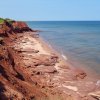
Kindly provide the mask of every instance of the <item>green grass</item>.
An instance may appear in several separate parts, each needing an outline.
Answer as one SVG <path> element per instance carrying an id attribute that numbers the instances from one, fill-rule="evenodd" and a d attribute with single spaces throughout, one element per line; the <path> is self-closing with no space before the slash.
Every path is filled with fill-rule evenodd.
<path id="1" fill-rule="evenodd" d="M 0 18 L 0 24 L 3 24 L 4 23 L 4 19 L 2 18 Z"/>
<path id="2" fill-rule="evenodd" d="M 11 22 L 12 20 L 7 18 L 5 19 L 7 22 Z"/>
<path id="3" fill-rule="evenodd" d="M 6 18 L 7 19 L 0 18 L 0 24 L 1 24 L 5 23 L 3 22 L 6 21 L 11 24 L 12 24 L 14 20 Z"/>
<path id="4" fill-rule="evenodd" d="M 9 23 L 12 24 L 14 20 L 8 18 L 4 19 Z"/>

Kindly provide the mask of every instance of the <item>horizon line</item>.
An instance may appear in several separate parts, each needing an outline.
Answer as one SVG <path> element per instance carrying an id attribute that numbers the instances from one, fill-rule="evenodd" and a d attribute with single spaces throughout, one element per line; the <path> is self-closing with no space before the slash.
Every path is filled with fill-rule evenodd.
<path id="1" fill-rule="evenodd" d="M 35 21 L 33 22 L 38 21 L 100 21 L 100 20 L 16 20 L 19 21 Z"/>

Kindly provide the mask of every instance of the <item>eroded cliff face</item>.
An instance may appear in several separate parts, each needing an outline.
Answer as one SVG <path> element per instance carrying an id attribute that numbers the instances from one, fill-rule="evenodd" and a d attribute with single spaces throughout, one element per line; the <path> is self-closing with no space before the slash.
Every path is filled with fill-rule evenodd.
<path id="1" fill-rule="evenodd" d="M 6 20 L 4 20 L 4 22 L 0 24 L 0 36 L 8 36 L 8 34 L 19 33 L 27 32 L 28 31 L 32 32 L 35 31 L 28 27 L 28 26 L 25 22 L 17 21 L 13 21 L 9 22 Z"/>
<path id="2" fill-rule="evenodd" d="M 30 31 L 30 32 L 34 31 L 30 28 L 29 28 L 27 24 L 23 22 L 16 22 L 12 23 L 13 28 L 15 33 L 21 32 L 19 33 Z"/>
<path id="3" fill-rule="evenodd" d="M 0 100 L 32 100 L 36 98 L 37 96 L 37 99 L 43 97 L 44 98 L 47 96 L 40 91 L 42 90 L 36 89 L 39 87 L 35 87 L 35 83 L 34 82 L 30 82 L 30 78 L 27 73 L 27 71 L 23 71 L 25 70 L 19 65 L 16 64 L 20 62 L 19 52 L 13 49 L 11 44 L 15 42 L 15 41 L 18 37 L 17 36 L 18 33 L 31 32 L 33 32 L 33 30 L 28 27 L 26 23 L 22 22 L 19 22 L 13 21 L 12 24 L 11 24 L 6 21 L 2 24 L 1 23 L 0 32 Z M 23 64 L 22 66 L 24 66 Z"/>
<path id="4" fill-rule="evenodd" d="M 33 30 L 28 27 L 26 23 L 13 21 L 12 24 L 5 22 L 0 30 L 0 100 L 99 100 L 99 98 L 100 82 L 96 80 L 92 79 L 87 80 L 88 75 L 83 71 L 79 69 L 73 68 L 69 64 L 64 61 L 56 54 L 42 43 L 37 34 Z"/>

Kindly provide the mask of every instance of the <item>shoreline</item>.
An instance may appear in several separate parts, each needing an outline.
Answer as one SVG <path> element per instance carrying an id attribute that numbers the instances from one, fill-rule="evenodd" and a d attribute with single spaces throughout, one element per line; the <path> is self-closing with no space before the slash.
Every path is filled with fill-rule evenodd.
<path id="1" fill-rule="evenodd" d="M 4 45 L 7 50 L 6 49 L 1 49 L 1 53 L 5 54 L 5 50 L 6 50 L 6 55 L 8 55 L 7 61 L 5 60 L 6 58 L 3 60 L 2 65 L 5 69 L 9 78 L 9 80 L 3 81 L 3 83 L 6 89 L 7 95 L 8 97 L 12 95 L 16 95 L 19 99 L 20 100 L 23 98 L 27 100 L 33 97 L 37 100 L 58 100 L 59 97 L 59 100 L 69 100 L 83 100 L 87 97 L 87 100 L 92 100 L 93 98 L 94 91 L 98 92 L 100 88 L 100 81 L 94 78 L 89 76 L 83 69 L 77 68 L 64 59 L 60 53 L 55 50 L 52 46 L 49 46 L 49 44 L 45 42 L 46 41 L 39 36 L 38 37 L 36 32 L 23 32 L 25 33 L 11 34 L 10 33 L 9 37 L 5 37 L 4 41 L 6 45 Z M 18 100 L 14 96 L 14 100 Z M 5 63 L 8 63 L 8 65 L 5 66 Z"/>
<path id="2" fill-rule="evenodd" d="M 50 48 L 54 53 L 57 54 L 63 61 L 66 62 L 66 64 L 69 64 L 73 68 L 74 67 L 75 69 L 79 69 L 85 71 L 88 74 L 89 77 L 94 78 L 95 81 L 95 78 L 98 79 L 99 81 L 100 77 L 98 73 L 96 73 L 97 72 L 88 67 L 87 69 L 86 67 L 83 65 L 82 64 L 79 64 L 79 62 L 76 62 L 76 60 L 74 61 L 74 63 L 72 62 L 72 59 L 69 60 L 69 58 L 64 53 L 60 53 L 60 51 L 56 49 L 56 47 L 55 47 L 54 46 L 52 47 L 52 45 L 49 42 L 44 39 L 45 38 L 39 37 L 41 39 L 41 42 L 48 47 L 47 48 Z M 46 43 L 47 42 L 47 43 Z M 75 66 L 75 67 L 74 67 Z M 79 67 L 80 66 L 80 67 Z"/>
<path id="3" fill-rule="evenodd" d="M 48 50 L 49 49 L 50 52 L 52 52 L 55 54 L 59 57 L 63 64 L 68 66 L 68 69 L 72 70 L 77 72 L 78 71 L 79 74 L 82 71 L 82 73 L 84 73 L 84 70 L 86 72 L 87 75 L 85 79 L 83 78 L 83 84 L 85 82 L 87 83 L 87 81 L 90 81 L 90 84 L 91 82 L 97 82 L 95 84 L 98 84 L 100 80 L 99 80 L 99 78 L 96 73 L 94 73 L 94 71 L 90 69 L 87 69 L 88 68 L 74 67 L 74 64 L 73 63 L 69 63 L 68 60 L 64 59 L 64 57 L 57 51 L 49 43 L 46 43 L 46 41 L 43 38 L 39 37 L 39 41 L 40 41 L 40 43 L 42 43 L 44 48 L 46 48 Z M 73 91 L 77 91 L 77 87 L 71 87 L 71 86 L 69 86 L 68 87 L 66 85 L 63 85 L 63 84 L 62 85 L 64 87 L 68 89 L 72 89 Z M 57 68 L 57 70 L 59 70 L 59 68 L 58 67 L 54 67 Z M 65 93 L 66 94 L 65 90 L 63 93 Z M 70 82 L 68 81 L 68 82 Z M 61 70 L 61 69 L 60 69 Z M 62 71 L 61 71 L 62 72 Z M 73 72 L 72 72 L 73 73 Z M 94 91 L 93 92 L 94 92 Z"/>

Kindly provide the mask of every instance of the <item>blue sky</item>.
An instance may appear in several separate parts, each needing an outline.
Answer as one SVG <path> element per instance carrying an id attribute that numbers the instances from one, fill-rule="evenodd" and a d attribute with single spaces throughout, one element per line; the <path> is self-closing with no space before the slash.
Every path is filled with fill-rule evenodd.
<path id="1" fill-rule="evenodd" d="M 12 18 L 18 20 L 28 20 L 35 21 L 52 20 L 83 20 L 100 20 L 100 0 L 0 0 L 0 17 L 8 18 Z"/>

